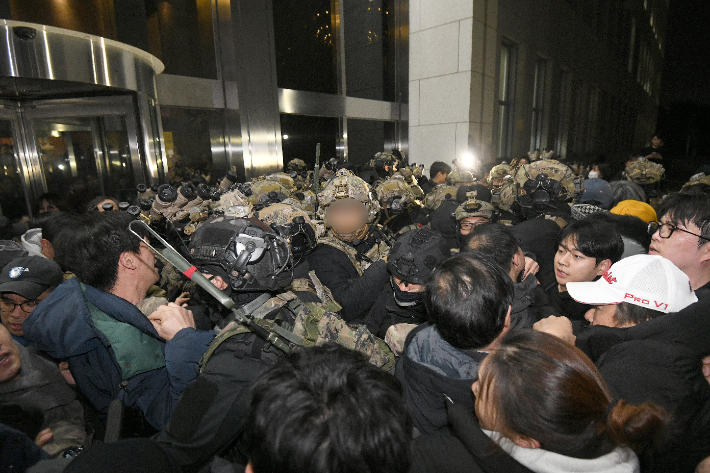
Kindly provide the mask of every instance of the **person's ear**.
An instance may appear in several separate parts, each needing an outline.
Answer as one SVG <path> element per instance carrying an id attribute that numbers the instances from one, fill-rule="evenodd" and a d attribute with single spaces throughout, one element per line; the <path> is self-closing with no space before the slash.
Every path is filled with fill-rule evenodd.
<path id="1" fill-rule="evenodd" d="M 699 262 L 702 263 L 709 261 L 710 261 L 710 242 L 708 242 L 702 246 L 700 250 L 700 253 Z"/>
<path id="2" fill-rule="evenodd" d="M 129 270 L 133 270 L 137 268 L 135 259 L 137 255 L 129 251 L 125 251 L 119 255 L 119 264 Z"/>
<path id="3" fill-rule="evenodd" d="M 597 276 L 601 276 L 602 275 L 608 271 L 612 265 L 612 263 L 610 259 L 606 259 L 599 263 L 597 271 Z"/>
<path id="4" fill-rule="evenodd" d="M 536 440 L 526 436 L 519 435 L 512 441 L 517 445 L 523 448 L 536 449 L 540 448 L 540 443 Z"/>

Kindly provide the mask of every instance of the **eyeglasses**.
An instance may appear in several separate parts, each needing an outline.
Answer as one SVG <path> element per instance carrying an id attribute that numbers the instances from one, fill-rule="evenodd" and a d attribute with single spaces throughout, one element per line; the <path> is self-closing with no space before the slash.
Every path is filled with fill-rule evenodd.
<path id="1" fill-rule="evenodd" d="M 660 237 L 666 239 L 670 238 L 674 231 L 678 230 L 692 235 L 704 240 L 710 241 L 710 238 L 708 238 L 681 228 L 671 223 L 650 222 L 648 225 L 648 232 L 651 236 L 658 231 Z"/>
<path id="2" fill-rule="evenodd" d="M 28 300 L 23 302 L 19 304 L 13 302 L 7 299 L 0 298 L 0 309 L 4 312 L 13 312 L 17 306 L 20 306 L 22 310 L 26 313 L 30 313 L 36 308 L 40 301 L 38 300 Z"/>
<path id="3" fill-rule="evenodd" d="M 469 230 L 474 227 L 480 225 L 487 222 L 483 221 L 477 221 L 479 222 L 471 223 L 460 223 L 460 228 L 464 230 Z"/>

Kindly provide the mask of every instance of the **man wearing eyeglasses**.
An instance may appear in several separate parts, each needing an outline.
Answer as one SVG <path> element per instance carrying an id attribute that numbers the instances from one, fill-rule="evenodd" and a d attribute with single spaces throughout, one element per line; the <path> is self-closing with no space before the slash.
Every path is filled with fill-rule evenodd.
<path id="1" fill-rule="evenodd" d="M 13 339 L 24 346 L 28 345 L 24 337 L 23 322 L 39 303 L 51 293 L 63 280 L 63 272 L 57 263 L 42 256 L 25 256 L 12 261 L 2 269 L 0 276 L 0 316 L 2 323 L 9 331 Z"/>
<path id="2" fill-rule="evenodd" d="M 710 240 L 710 200 L 707 195 L 678 193 L 668 196 L 661 205 L 657 213 L 659 221 L 649 223 L 649 233 L 653 236 L 648 254 L 658 254 L 671 261 L 688 276 L 693 289 L 698 289 L 710 283 Z"/>

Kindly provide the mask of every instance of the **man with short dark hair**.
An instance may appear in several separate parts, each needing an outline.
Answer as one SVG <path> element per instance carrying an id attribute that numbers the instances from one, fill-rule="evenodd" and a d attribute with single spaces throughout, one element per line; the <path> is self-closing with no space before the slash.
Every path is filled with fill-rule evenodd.
<path id="1" fill-rule="evenodd" d="M 414 425 L 422 433 L 448 433 L 446 409 L 447 399 L 455 403 L 470 405 L 470 387 L 477 378 L 478 367 L 490 350 L 494 349 L 510 328 L 510 316 L 513 297 L 513 285 L 508 275 L 496 264 L 491 261 L 469 254 L 460 254 L 442 262 L 433 272 L 428 283 L 425 299 L 432 325 L 422 324 L 411 332 L 407 338 L 403 354 L 397 363 L 396 374 L 404 386 L 405 398 L 414 419 Z"/>
<path id="2" fill-rule="evenodd" d="M 402 388 L 394 377 L 372 366 L 362 355 L 333 343 L 297 351 L 264 372 L 252 385 L 250 407 L 243 440 L 244 451 L 249 460 L 245 470 L 248 473 L 268 473 L 272 472 L 293 473 L 379 472 L 406 473 L 409 469 L 409 443 L 412 433 L 411 418 L 401 398 Z"/>
<path id="3" fill-rule="evenodd" d="M 430 168 L 430 179 L 425 182 L 420 184 L 425 194 L 429 193 L 438 185 L 445 183 L 447 177 L 451 171 L 451 167 L 447 164 L 443 162 L 439 161 L 435 161 Z"/>
<path id="4" fill-rule="evenodd" d="M 133 217 L 122 212 L 86 213 L 72 231 L 61 233 L 64 263 L 78 276 L 61 285 L 30 314 L 24 324 L 25 337 L 29 344 L 57 359 L 66 359 L 78 388 L 105 418 L 111 400 L 117 397 L 128 406 L 140 409 L 150 424 L 158 429 L 166 425 L 184 388 L 197 377 L 197 363 L 214 336 L 212 332 L 196 331 L 191 312 L 173 303 L 161 307 L 147 317 L 134 305 L 145 298 L 147 290 L 160 279 L 153 253 L 128 227 Z"/>
<path id="5" fill-rule="evenodd" d="M 574 321 L 584 320 L 584 315 L 587 310 L 586 306 L 573 300 L 567 293 L 566 286 L 567 282 L 579 282 L 592 281 L 603 275 L 611 266 L 621 258 L 624 248 L 623 240 L 614 227 L 609 224 L 585 219 L 575 221 L 566 226 L 560 234 L 558 248 L 554 258 L 555 283 L 551 284 L 545 288 L 550 304 L 555 308 L 558 316 L 565 316 Z"/>
<path id="6" fill-rule="evenodd" d="M 532 328 L 533 324 L 542 318 L 553 313 L 554 309 L 547 304 L 547 298 L 534 273 L 525 271 L 526 258 L 516 238 L 507 226 L 497 223 L 479 225 L 473 228 L 464 241 L 462 251 L 489 257 L 501 267 L 508 274 L 514 285 L 514 293 L 511 314 L 511 330 L 518 329 Z"/>

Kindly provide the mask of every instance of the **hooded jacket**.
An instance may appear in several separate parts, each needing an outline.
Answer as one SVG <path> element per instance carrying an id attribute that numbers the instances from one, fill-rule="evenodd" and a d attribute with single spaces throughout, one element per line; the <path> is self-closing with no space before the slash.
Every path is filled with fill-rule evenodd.
<path id="1" fill-rule="evenodd" d="M 473 401 L 472 384 L 478 377 L 478 367 L 487 354 L 471 350 L 465 353 L 446 342 L 433 325 L 425 323 L 412 330 L 405 341 L 405 349 L 396 366 L 396 375 L 404 387 L 404 397 L 414 421 L 414 426 L 422 433 L 449 433 L 446 411 L 447 402 L 452 402 L 466 406 L 473 412 Z"/>
<path id="2" fill-rule="evenodd" d="M 180 330 L 168 343 L 161 339 L 149 319 L 139 311 L 137 307 L 124 299 L 85 285 L 85 293 L 77 279 L 73 278 L 59 286 L 32 311 L 23 324 L 25 337 L 29 344 L 57 359 L 66 359 L 78 388 L 97 410 L 105 420 L 110 402 L 117 397 L 128 406 L 140 409 L 150 424 L 159 430 L 167 423 L 182 392 L 198 375 L 198 361 L 214 337 L 213 333 L 187 328 Z M 96 328 L 89 309 L 89 302 L 113 320 L 135 327 L 150 340 L 156 339 L 165 359 L 163 366 L 124 379 L 113 348 L 106 334 Z M 139 344 L 139 340 L 122 340 L 130 347 L 132 343 Z"/>
<path id="3" fill-rule="evenodd" d="M 519 447 L 509 440 L 494 432 L 483 430 L 475 417 L 465 406 L 454 404 L 448 407 L 448 418 L 453 436 L 426 435 L 416 438 L 413 443 L 412 473 L 465 473 L 561 473 L 565 472 L 588 473 L 636 473 L 640 472 L 638 459 L 632 451 L 625 447 L 618 447 L 609 453 L 593 459 L 581 459 L 565 456 L 541 449 L 530 449 Z"/>

